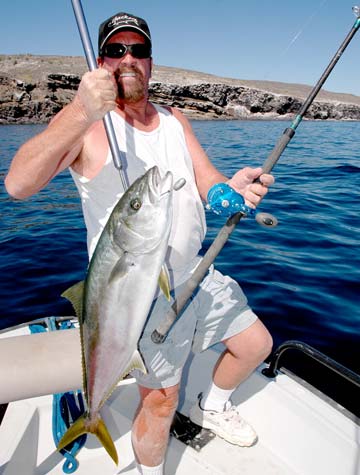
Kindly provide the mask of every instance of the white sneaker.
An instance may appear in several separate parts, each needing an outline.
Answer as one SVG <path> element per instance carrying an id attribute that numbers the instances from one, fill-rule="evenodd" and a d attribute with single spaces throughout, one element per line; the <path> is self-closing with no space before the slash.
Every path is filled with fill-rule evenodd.
<path id="1" fill-rule="evenodd" d="M 251 447 L 257 440 L 257 435 L 253 428 L 241 417 L 236 406 L 232 406 L 230 400 L 226 403 L 224 412 L 220 413 L 215 411 L 203 410 L 200 408 L 201 394 L 198 396 L 199 400 L 191 409 L 189 415 L 192 422 L 204 428 L 209 429 L 217 435 L 230 443 L 245 447 Z"/>

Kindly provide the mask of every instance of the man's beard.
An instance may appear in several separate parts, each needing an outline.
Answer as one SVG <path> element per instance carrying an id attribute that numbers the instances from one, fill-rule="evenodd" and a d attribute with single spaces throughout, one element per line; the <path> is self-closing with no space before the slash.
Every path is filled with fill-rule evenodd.
<path id="1" fill-rule="evenodd" d="M 131 103 L 135 103 L 145 98 L 146 97 L 147 85 L 142 72 L 135 67 L 124 67 L 118 69 L 115 73 L 115 77 L 117 85 L 118 91 L 118 98 L 126 102 Z M 125 87 L 123 87 L 122 82 L 120 75 L 126 73 L 131 73 L 137 75 L 131 79 L 131 83 L 126 83 Z"/>

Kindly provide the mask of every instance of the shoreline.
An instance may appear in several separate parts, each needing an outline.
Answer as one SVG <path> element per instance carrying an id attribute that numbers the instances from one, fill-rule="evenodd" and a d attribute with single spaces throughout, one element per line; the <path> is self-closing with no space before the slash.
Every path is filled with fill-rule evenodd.
<path id="1" fill-rule="evenodd" d="M 149 88 L 149 96 L 151 101 L 160 105 L 175 107 L 182 111 L 190 120 L 256 120 L 289 121 L 299 111 L 304 100 L 312 89 L 310 86 L 267 81 L 244 80 L 218 77 L 210 74 L 162 66 L 154 65 L 153 75 Z M 82 75 L 88 70 L 83 57 L 18 55 L 0 55 L 0 125 L 21 124 L 45 124 L 74 97 Z M 311 120 L 360 121 L 360 97 L 349 94 L 334 93 L 322 89 L 304 119 Z"/>

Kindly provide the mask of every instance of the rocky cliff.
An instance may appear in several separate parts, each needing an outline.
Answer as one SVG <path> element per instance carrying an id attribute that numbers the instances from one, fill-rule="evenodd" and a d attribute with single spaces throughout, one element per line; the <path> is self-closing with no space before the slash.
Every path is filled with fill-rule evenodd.
<path id="1" fill-rule="evenodd" d="M 190 117 L 202 119 L 288 119 L 297 112 L 311 88 L 309 86 L 261 81 L 250 81 L 221 78 L 206 74 L 155 65 L 150 86 L 150 97 L 153 102 L 177 107 Z M 23 55 L 10 56 L 1 55 L 0 60 L 0 124 L 9 124 L 40 123 L 46 122 L 73 98 L 82 75 L 86 70 L 85 60 L 77 57 L 58 57 Z M 307 114 L 307 119 L 360 120 L 360 97 L 346 94 L 331 93 L 327 91 L 322 91 Z"/>

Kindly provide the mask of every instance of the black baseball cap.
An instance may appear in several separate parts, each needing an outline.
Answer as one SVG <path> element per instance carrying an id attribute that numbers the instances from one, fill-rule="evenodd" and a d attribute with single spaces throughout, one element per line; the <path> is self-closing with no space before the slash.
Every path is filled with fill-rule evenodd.
<path id="1" fill-rule="evenodd" d="M 112 36 L 118 32 L 122 30 L 128 30 L 135 31 L 141 34 L 150 45 L 151 47 L 151 36 L 149 28 L 145 20 L 141 18 L 125 12 L 121 12 L 114 15 L 102 23 L 99 28 L 98 47 L 99 56 L 102 57 L 102 51 L 105 45 Z"/>

